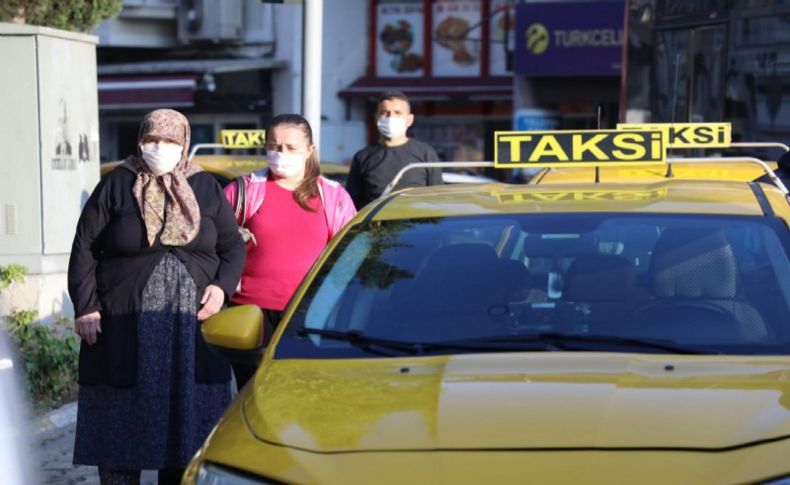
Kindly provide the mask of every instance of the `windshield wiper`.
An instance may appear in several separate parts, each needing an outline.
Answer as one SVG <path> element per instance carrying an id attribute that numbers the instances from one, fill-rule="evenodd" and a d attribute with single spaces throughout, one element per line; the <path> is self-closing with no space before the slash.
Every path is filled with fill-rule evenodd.
<path id="1" fill-rule="evenodd" d="M 335 340 L 345 341 L 368 352 L 389 356 L 393 355 L 378 351 L 373 347 L 380 347 L 417 355 L 423 355 L 429 352 L 442 349 L 452 349 L 476 351 L 516 351 L 525 350 L 523 343 L 504 346 L 498 342 L 489 342 L 472 340 L 451 342 L 412 342 L 375 337 L 366 335 L 358 330 L 342 331 L 304 327 L 297 328 L 297 335 L 303 336 L 312 334 Z M 527 350 L 546 350 L 542 344 L 532 349 Z"/>
<path id="2" fill-rule="evenodd" d="M 536 334 L 508 335 L 491 336 L 453 341 L 436 342 L 437 345 L 473 345 L 478 343 L 483 344 L 507 344 L 540 343 L 548 346 L 543 350 L 565 350 L 570 351 L 591 350 L 587 344 L 597 344 L 596 347 L 613 348 L 617 349 L 630 348 L 661 350 L 670 353 L 695 355 L 716 353 L 697 349 L 693 349 L 655 340 L 648 340 L 626 337 L 603 335 L 590 335 L 568 334 L 553 332 L 546 332 Z"/>
<path id="3" fill-rule="evenodd" d="M 297 334 L 301 336 L 312 335 L 318 335 L 327 339 L 346 341 L 353 345 L 370 352 L 386 355 L 390 355 L 375 350 L 371 346 L 375 346 L 417 355 L 425 353 L 422 343 L 401 341 L 368 336 L 357 330 L 343 331 L 303 327 L 297 328 Z"/>

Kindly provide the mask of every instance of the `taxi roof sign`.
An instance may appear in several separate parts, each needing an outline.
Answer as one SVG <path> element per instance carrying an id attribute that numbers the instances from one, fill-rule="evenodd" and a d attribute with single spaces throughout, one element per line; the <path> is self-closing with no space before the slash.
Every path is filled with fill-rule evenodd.
<path id="1" fill-rule="evenodd" d="M 731 143 L 731 123 L 721 122 L 719 123 L 646 123 L 642 124 L 636 123 L 622 123 L 617 125 L 617 130 L 662 130 L 666 131 L 667 148 L 728 148 Z"/>
<path id="2" fill-rule="evenodd" d="M 666 163 L 665 129 L 638 129 L 636 130 L 570 130 L 548 131 L 495 131 L 495 149 L 494 166 L 498 168 L 539 166 L 543 167 L 580 166 L 622 164 L 632 165 Z"/>
<path id="3" fill-rule="evenodd" d="M 220 131 L 220 142 L 224 148 L 240 148 L 244 149 L 265 148 L 266 141 L 265 136 L 266 131 L 261 129 L 249 130 L 236 130 L 226 129 Z"/>

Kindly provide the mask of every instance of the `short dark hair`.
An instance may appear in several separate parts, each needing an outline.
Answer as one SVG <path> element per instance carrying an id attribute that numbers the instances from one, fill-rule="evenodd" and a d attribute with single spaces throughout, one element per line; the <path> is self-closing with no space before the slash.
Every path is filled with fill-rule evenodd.
<path id="1" fill-rule="evenodd" d="M 408 96 L 400 91 L 393 90 L 384 92 L 379 98 L 378 103 L 379 107 L 383 101 L 396 100 L 400 100 L 406 102 L 410 107 L 410 102 Z"/>

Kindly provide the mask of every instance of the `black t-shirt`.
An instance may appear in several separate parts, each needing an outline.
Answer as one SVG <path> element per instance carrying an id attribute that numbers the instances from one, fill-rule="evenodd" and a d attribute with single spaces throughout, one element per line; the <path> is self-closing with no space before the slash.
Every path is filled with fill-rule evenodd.
<path id="1" fill-rule="evenodd" d="M 435 150 L 429 145 L 414 139 L 409 139 L 405 144 L 394 147 L 388 147 L 378 143 L 367 147 L 356 153 L 352 162 L 346 184 L 346 188 L 358 210 L 380 196 L 386 187 L 401 169 L 411 163 L 437 161 L 439 160 Z M 394 189 L 442 184 L 441 170 L 437 168 L 415 169 L 407 171 Z"/>

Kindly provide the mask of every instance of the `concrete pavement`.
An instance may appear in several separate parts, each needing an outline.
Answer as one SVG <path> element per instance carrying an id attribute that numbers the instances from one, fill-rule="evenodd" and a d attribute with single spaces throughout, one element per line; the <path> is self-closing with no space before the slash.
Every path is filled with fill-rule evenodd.
<path id="1" fill-rule="evenodd" d="M 71 403 L 52 411 L 34 421 L 32 432 L 34 436 L 33 444 L 34 452 L 32 461 L 34 470 L 40 483 L 50 485 L 70 485 L 75 484 L 98 485 L 99 481 L 96 467 L 76 466 L 72 464 L 72 456 L 76 424 L 76 403 Z M 141 484 L 156 484 L 156 471 L 144 471 L 141 478 Z"/>

